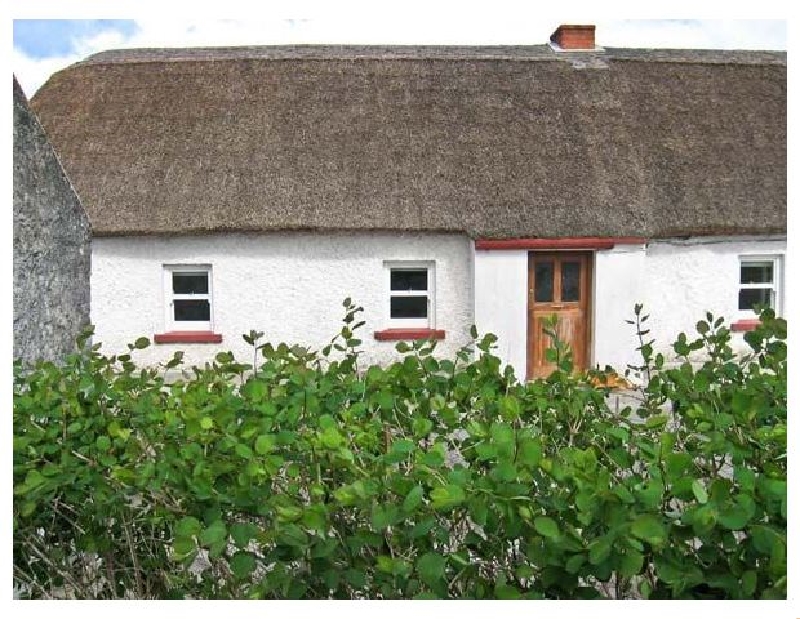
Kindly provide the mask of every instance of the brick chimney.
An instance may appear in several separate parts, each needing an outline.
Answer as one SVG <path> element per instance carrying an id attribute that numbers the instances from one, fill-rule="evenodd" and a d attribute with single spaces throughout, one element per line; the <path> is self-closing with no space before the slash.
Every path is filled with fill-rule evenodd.
<path id="1" fill-rule="evenodd" d="M 549 41 L 562 50 L 595 50 L 595 25 L 561 25 L 556 30 L 551 37 Z"/>

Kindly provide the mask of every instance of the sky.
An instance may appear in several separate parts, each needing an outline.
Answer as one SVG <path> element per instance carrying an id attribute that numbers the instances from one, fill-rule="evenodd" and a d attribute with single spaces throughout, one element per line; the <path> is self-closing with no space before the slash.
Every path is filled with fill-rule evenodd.
<path id="1" fill-rule="evenodd" d="M 508 5 L 501 2 L 495 11 L 427 11 L 423 14 L 414 10 L 390 13 L 365 12 L 314 14 L 299 11 L 297 16 L 278 11 L 246 19 L 221 19 L 201 15 L 196 18 L 173 14 L 131 19 L 66 19 L 18 18 L 13 20 L 12 69 L 27 96 L 31 97 L 51 74 L 96 52 L 114 48 L 284 44 L 293 43 L 424 44 L 544 44 L 560 23 L 591 23 L 597 26 L 596 39 L 599 46 L 622 47 L 744 49 L 787 50 L 787 21 L 779 19 L 602 19 L 582 19 L 573 13 L 541 15 L 540 10 L 533 13 L 522 5 Z"/>

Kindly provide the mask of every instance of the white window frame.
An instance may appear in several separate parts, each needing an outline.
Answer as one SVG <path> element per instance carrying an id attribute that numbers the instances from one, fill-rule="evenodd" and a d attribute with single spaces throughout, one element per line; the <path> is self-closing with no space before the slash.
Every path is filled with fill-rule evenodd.
<path id="1" fill-rule="evenodd" d="M 386 316 L 390 328 L 402 328 L 411 329 L 415 328 L 435 329 L 435 261 L 384 261 L 386 301 Z M 391 319 L 391 298 L 402 296 L 427 296 L 427 318 L 403 319 Z M 395 270 L 427 270 L 427 291 L 416 290 L 410 291 L 391 291 L 391 273 Z"/>
<path id="2" fill-rule="evenodd" d="M 752 310 L 743 310 L 739 309 L 739 291 L 746 289 L 765 289 L 773 291 L 772 299 L 773 303 L 773 308 L 777 316 L 781 315 L 783 304 L 783 255 L 769 254 L 755 254 L 751 255 L 745 254 L 739 256 L 737 279 L 736 302 L 737 316 L 741 319 L 757 319 L 757 314 Z M 741 281 L 741 270 L 743 265 L 758 263 L 768 263 L 772 263 L 773 279 L 771 284 L 764 283 L 750 284 L 743 284 Z"/>
<path id="3" fill-rule="evenodd" d="M 166 331 L 213 331 L 214 312 L 212 267 L 208 264 L 182 264 L 178 265 L 163 265 L 163 279 L 164 301 L 165 321 Z M 209 300 L 209 321 L 174 321 L 173 301 L 182 299 L 193 300 Z M 173 292 L 173 273 L 197 273 L 206 272 L 208 279 L 208 294 L 177 294 Z"/>

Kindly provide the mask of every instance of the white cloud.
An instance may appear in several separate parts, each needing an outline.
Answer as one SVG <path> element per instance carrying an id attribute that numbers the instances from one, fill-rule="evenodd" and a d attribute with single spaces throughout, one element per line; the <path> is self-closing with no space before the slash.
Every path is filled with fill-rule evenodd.
<path id="1" fill-rule="evenodd" d="M 116 48 L 287 44 L 291 43 L 380 44 L 544 44 L 559 23 L 576 23 L 562 15 L 558 18 L 543 18 L 524 12 L 495 11 L 488 13 L 423 13 L 416 11 L 377 14 L 337 15 L 323 18 L 277 19 L 262 20 L 166 19 L 160 16 L 136 20 L 138 32 L 127 37 L 116 31 L 107 31 L 91 37 L 74 41 L 74 53 L 59 58 L 33 59 L 15 48 L 12 55 L 13 69 L 24 91 L 30 96 L 56 71 L 99 51 Z M 613 47 L 669 47 L 765 49 L 786 49 L 786 23 L 778 21 L 630 21 L 591 21 L 597 24 L 597 43 Z"/>
<path id="2" fill-rule="evenodd" d="M 786 50 L 787 31 L 786 22 L 778 20 L 728 20 L 724 21 L 706 20 L 661 20 L 641 21 L 622 20 L 597 23 L 597 35 L 598 43 L 612 47 L 659 48 L 734 49 Z"/>

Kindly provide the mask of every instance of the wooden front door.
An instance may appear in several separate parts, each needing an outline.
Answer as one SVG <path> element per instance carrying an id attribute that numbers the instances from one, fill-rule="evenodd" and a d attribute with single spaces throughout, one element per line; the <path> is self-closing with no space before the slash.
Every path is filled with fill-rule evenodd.
<path id="1" fill-rule="evenodd" d="M 555 364 L 546 360 L 545 351 L 551 346 L 550 339 L 543 331 L 545 319 L 554 314 L 557 318 L 556 332 L 561 340 L 569 344 L 572 351 L 575 370 L 587 369 L 589 354 L 590 328 L 591 252 L 562 251 L 558 252 L 529 252 L 529 273 L 527 365 L 527 378 L 547 377 L 555 368 Z"/>

